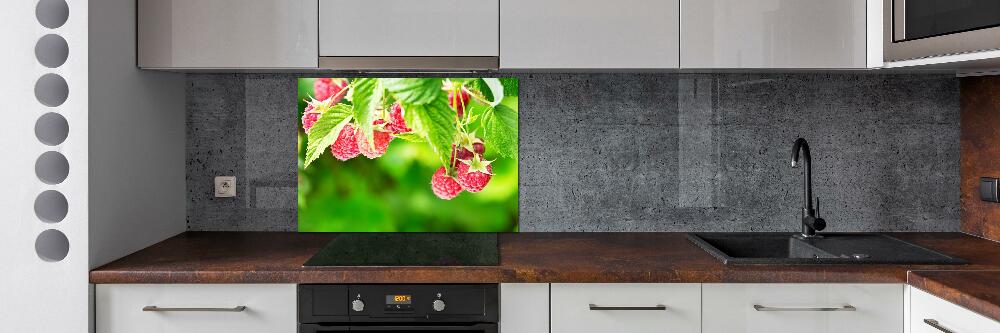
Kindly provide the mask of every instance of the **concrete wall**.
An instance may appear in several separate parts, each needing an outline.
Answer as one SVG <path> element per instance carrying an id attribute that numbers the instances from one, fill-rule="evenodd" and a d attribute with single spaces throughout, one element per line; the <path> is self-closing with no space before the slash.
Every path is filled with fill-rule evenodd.
<path id="1" fill-rule="evenodd" d="M 525 74 L 520 77 L 520 226 L 523 231 L 797 231 L 801 196 L 801 170 L 790 168 L 791 143 L 799 136 L 808 139 L 812 147 L 815 194 L 821 198 L 821 215 L 830 223 L 829 231 L 955 231 L 959 230 L 959 83 L 955 77 L 943 75 L 829 74 Z M 295 103 L 296 74 L 194 74 L 187 77 L 187 141 L 188 229 L 193 230 L 296 230 Z M 233 200 L 212 198 L 212 177 L 220 175 L 237 175 L 239 196 Z"/>

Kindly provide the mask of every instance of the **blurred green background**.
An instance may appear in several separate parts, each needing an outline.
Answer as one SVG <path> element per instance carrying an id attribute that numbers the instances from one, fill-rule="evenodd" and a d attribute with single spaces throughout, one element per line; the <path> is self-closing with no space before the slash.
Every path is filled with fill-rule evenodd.
<path id="1" fill-rule="evenodd" d="M 429 144 L 409 142 L 398 138 L 392 141 L 385 155 L 372 161 L 362 155 L 343 162 L 335 159 L 328 151 L 306 169 L 303 168 L 306 148 L 306 136 L 300 121 L 306 102 L 313 93 L 313 78 L 303 78 L 298 81 L 298 104 L 295 123 L 298 130 L 298 224 L 299 232 L 516 232 L 518 227 L 518 168 L 516 159 L 499 157 L 487 144 L 485 158 L 493 161 L 493 177 L 483 191 L 476 193 L 463 192 L 452 200 L 441 200 L 433 194 L 430 184 L 431 176 L 441 166 Z M 508 93 L 502 103 L 517 110 L 517 95 Z"/>

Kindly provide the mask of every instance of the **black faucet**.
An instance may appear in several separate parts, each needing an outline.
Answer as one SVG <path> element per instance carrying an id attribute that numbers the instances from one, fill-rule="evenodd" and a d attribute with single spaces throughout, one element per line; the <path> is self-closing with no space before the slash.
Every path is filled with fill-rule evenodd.
<path id="1" fill-rule="evenodd" d="M 793 168 L 798 168 L 800 164 L 799 161 L 800 150 L 803 155 L 803 164 L 805 169 L 803 173 L 803 189 L 802 226 L 801 236 L 806 238 L 813 237 L 818 237 L 815 232 L 825 229 L 826 223 L 824 219 L 818 217 L 817 211 L 813 209 L 812 199 L 811 164 L 811 156 L 808 144 L 804 138 L 798 138 L 793 145 L 792 157 L 791 164 Z M 817 207 L 818 205 L 818 197 L 817 199 Z"/>

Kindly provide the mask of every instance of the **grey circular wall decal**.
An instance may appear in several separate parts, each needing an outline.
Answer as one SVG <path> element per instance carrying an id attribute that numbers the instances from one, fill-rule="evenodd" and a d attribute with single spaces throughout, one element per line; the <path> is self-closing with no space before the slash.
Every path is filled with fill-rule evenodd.
<path id="1" fill-rule="evenodd" d="M 53 229 L 49 229 L 40 233 L 36 239 L 35 244 L 35 249 L 36 253 L 42 260 L 50 262 L 57 262 L 62 260 L 68 255 L 69 247 L 69 241 L 65 234 L 58 230 Z"/>
<path id="2" fill-rule="evenodd" d="M 39 0 L 36 6 L 36 18 L 41 25 L 47 28 L 54 29 L 60 27 L 67 21 L 69 13 L 69 7 L 65 0 Z"/>
<path id="3" fill-rule="evenodd" d="M 34 128 L 35 134 L 39 141 L 47 145 L 52 146 L 58 145 L 65 141 L 68 136 L 69 126 L 67 119 L 61 115 L 57 113 L 50 112 L 43 115 L 37 120 Z"/>
<path id="4" fill-rule="evenodd" d="M 68 215 L 68 200 L 62 193 L 54 190 L 47 190 L 39 194 L 36 198 L 34 204 L 34 209 L 37 217 L 44 222 L 51 223 L 57 223 L 62 221 Z"/>
<path id="5" fill-rule="evenodd" d="M 53 73 L 49 73 L 42 76 L 37 80 L 34 88 L 34 92 L 37 100 L 45 106 L 54 107 L 58 106 L 64 103 L 68 96 L 68 85 L 63 77 Z"/>
<path id="6" fill-rule="evenodd" d="M 36 58 L 40 64 L 49 68 L 55 68 L 61 66 L 66 62 L 69 53 L 68 48 L 68 44 L 64 38 L 55 34 L 49 34 L 42 37 L 36 42 L 35 51 Z"/>
<path id="7" fill-rule="evenodd" d="M 45 184 L 53 185 L 61 183 L 68 177 L 69 167 L 68 161 L 63 154 L 55 151 L 48 151 L 39 156 L 39 157 L 36 161 L 35 168 L 36 176 Z"/>

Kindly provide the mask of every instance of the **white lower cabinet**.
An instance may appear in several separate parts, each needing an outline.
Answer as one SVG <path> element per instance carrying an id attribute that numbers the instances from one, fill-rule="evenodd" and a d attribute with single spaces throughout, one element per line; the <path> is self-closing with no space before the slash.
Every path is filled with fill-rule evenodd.
<path id="1" fill-rule="evenodd" d="M 501 333 L 553 333 L 630 332 L 779 333 L 889 332 L 898 333 L 973 333 L 1000 332 L 1000 323 L 917 289 L 900 284 L 643 284 L 538 283 L 534 284 L 501 284 Z M 297 331 L 297 307 L 295 284 L 102 284 L 96 286 L 96 332 L 101 333 L 203 333 L 229 332 L 252 333 L 293 333 Z"/>
<path id="2" fill-rule="evenodd" d="M 551 285 L 551 333 L 664 332 L 680 333 L 701 331 L 701 284 L 571 284 L 559 283 Z"/>
<path id="3" fill-rule="evenodd" d="M 500 333 L 549 333 L 549 283 L 503 283 L 499 285 L 500 295 Z"/>
<path id="4" fill-rule="evenodd" d="M 901 284 L 703 284 L 703 333 L 731 333 L 735 332 L 772 333 L 793 332 L 802 333 L 867 332 L 903 332 L 904 295 L 905 286 Z"/>
<path id="5" fill-rule="evenodd" d="M 910 333 L 939 333 L 943 332 L 966 333 L 993 333 L 1000 332 L 1000 323 L 957 305 L 949 302 L 913 287 L 909 287 L 910 314 L 909 321 Z"/>
<path id="6" fill-rule="evenodd" d="M 102 284 L 96 286 L 96 333 L 208 333 L 229 332 L 252 333 L 293 333 L 297 331 L 296 288 L 294 284 Z"/>

